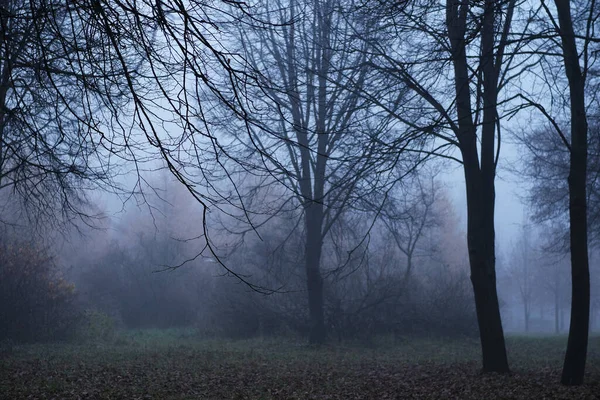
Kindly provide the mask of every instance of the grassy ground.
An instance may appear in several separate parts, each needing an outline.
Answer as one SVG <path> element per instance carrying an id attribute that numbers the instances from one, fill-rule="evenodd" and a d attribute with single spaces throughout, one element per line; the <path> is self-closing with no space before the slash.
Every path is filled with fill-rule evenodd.
<path id="1" fill-rule="evenodd" d="M 5 399 L 228 399 L 402 399 L 406 398 L 503 399 L 600 399 L 600 337 L 591 338 L 586 385 L 574 389 L 558 385 L 566 337 L 508 337 L 508 351 L 513 372 L 510 376 L 482 375 L 479 371 L 479 344 L 468 339 L 447 341 L 427 339 L 381 340 L 367 347 L 355 345 L 335 345 L 317 349 L 289 340 L 268 340 L 229 341 L 200 339 L 190 331 L 144 331 L 123 333 L 108 344 L 65 344 L 14 346 L 11 352 L 0 355 L 0 398 Z"/>

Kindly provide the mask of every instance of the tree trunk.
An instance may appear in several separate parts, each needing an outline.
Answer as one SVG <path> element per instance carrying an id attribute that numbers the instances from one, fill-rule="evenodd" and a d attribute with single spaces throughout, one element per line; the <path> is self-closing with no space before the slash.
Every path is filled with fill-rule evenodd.
<path id="1" fill-rule="evenodd" d="M 483 367 L 483 371 L 505 373 L 509 371 L 498 301 L 495 276 L 490 276 L 486 271 L 487 262 L 478 257 L 471 257 L 471 280 L 473 285 L 475 296 L 475 301 L 482 349 Z"/>
<path id="2" fill-rule="evenodd" d="M 525 328 L 525 332 L 528 333 L 529 331 L 529 312 L 527 303 L 524 303 L 524 314 Z"/>
<path id="3" fill-rule="evenodd" d="M 471 271 L 471 279 L 474 291 L 476 309 L 482 349 L 483 372 L 492 372 L 505 373 L 509 372 L 508 364 L 496 285 L 493 213 L 491 215 L 474 217 L 469 209 L 468 242 Z M 470 201 L 470 209 L 480 209 L 483 207 L 475 205 Z"/>
<path id="4" fill-rule="evenodd" d="M 583 383 L 586 362 L 589 327 L 590 295 L 590 282 L 587 247 L 586 195 L 586 186 L 585 181 L 586 157 L 576 155 L 574 146 L 572 146 L 571 165 L 571 172 L 569 177 L 570 199 L 569 213 L 570 217 L 572 293 L 571 312 L 568 343 L 561 382 L 566 385 L 579 385 Z"/>
<path id="5" fill-rule="evenodd" d="M 571 257 L 572 291 L 571 315 L 568 341 L 561 382 L 566 385 L 579 385 L 583 383 L 587 353 L 589 326 L 590 296 L 590 281 L 587 248 L 587 234 L 585 186 L 585 180 L 577 179 L 571 175 L 569 180 L 570 194 L 571 238 Z M 583 167 L 576 165 L 581 163 L 579 157 L 572 155 L 571 159 L 572 171 L 583 169 L 585 174 L 585 156 Z"/>
<path id="6" fill-rule="evenodd" d="M 309 318 L 310 322 L 309 343 L 319 345 L 324 343 L 326 339 L 326 332 L 324 320 L 324 308 L 323 281 L 320 270 L 320 262 L 322 250 L 321 230 L 322 212 L 322 205 L 313 202 L 305 208 L 306 233 L 305 256 L 305 268 L 307 276 L 307 288 L 309 308 Z"/>
<path id="7" fill-rule="evenodd" d="M 468 224 L 467 229 L 470 268 L 482 349 L 483 372 L 509 373 L 509 370 L 496 286 L 495 257 L 495 229 L 494 222 L 495 200 L 495 132 L 497 119 L 498 69 L 501 64 L 501 55 L 496 61 L 494 51 L 494 23 L 496 6 L 494 0 L 486 0 L 482 31 L 481 65 L 483 73 L 483 118 L 481 128 L 481 166 L 479 159 L 477 129 L 474 122 L 470 88 L 470 72 L 468 66 L 465 35 L 470 3 L 457 0 L 446 2 L 447 29 L 452 49 L 457 118 L 457 136 L 462 157 L 466 183 Z"/>
<path id="8" fill-rule="evenodd" d="M 572 292 L 571 313 L 569 336 L 561 381 L 565 385 L 579 385 L 583 383 L 586 362 L 589 327 L 590 295 L 590 284 L 587 236 L 587 199 L 586 194 L 587 172 L 587 122 L 585 104 L 585 80 L 579 65 L 579 59 L 573 27 L 569 0 L 555 0 L 559 22 L 565 69 L 569 84 L 571 128 L 571 143 L 570 168 L 568 181 L 569 191 L 570 239 L 571 255 Z"/>
<path id="9" fill-rule="evenodd" d="M 493 176 L 483 174 L 477 167 L 476 153 L 469 155 L 463 152 L 463 156 L 467 194 L 468 221 L 467 228 L 470 268 L 482 349 L 483 371 L 489 372 L 508 373 L 509 369 L 496 286 L 494 213 L 495 193 Z"/>

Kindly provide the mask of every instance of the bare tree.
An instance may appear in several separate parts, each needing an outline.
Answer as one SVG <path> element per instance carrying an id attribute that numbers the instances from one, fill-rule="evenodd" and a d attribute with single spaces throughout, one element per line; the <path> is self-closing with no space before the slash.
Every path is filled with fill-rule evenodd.
<path id="1" fill-rule="evenodd" d="M 373 44 L 371 64 L 388 77 L 389 87 L 409 87 L 412 108 L 418 110 L 417 119 L 408 104 L 402 109 L 403 113 L 393 112 L 394 116 L 412 129 L 435 139 L 436 146 L 430 154 L 458 160 L 463 166 L 466 185 L 468 222 L 467 234 L 471 271 L 482 349 L 484 372 L 509 372 L 496 287 L 494 214 L 496 169 L 499 158 L 500 113 L 499 104 L 506 101 L 498 96 L 512 76 L 506 72 L 514 67 L 515 53 L 511 51 L 512 23 L 517 1 L 499 2 L 495 1 L 471 2 L 456 0 L 441 4 L 426 2 L 391 4 L 371 1 L 377 8 L 366 10 L 378 20 L 382 34 L 397 38 L 395 44 L 389 47 L 386 42 Z M 451 152 L 451 147 L 460 151 L 460 160 Z M 379 100 L 380 105 L 385 108 L 386 104 Z"/>
<path id="2" fill-rule="evenodd" d="M 422 238 L 426 231 L 434 227 L 438 222 L 433 208 L 439 188 L 434 176 L 426 178 L 416 176 L 412 182 L 402 182 L 401 186 L 390 192 L 390 197 L 381 211 L 380 219 L 384 224 L 401 253 L 406 256 L 406 263 L 403 287 L 407 286 L 413 271 L 414 260 L 419 254 L 419 246 L 423 248 Z"/>
<path id="3" fill-rule="evenodd" d="M 569 1 L 555 0 L 558 18 L 558 30 L 562 44 L 562 55 L 569 84 L 571 140 L 570 146 L 569 197 L 570 234 L 572 284 L 571 321 L 567 348 L 561 381 L 564 385 L 578 385 L 583 383 L 587 351 L 589 325 L 590 291 L 587 220 L 587 141 L 588 129 L 585 99 L 585 72 L 580 67 L 579 56 L 571 14 L 571 6 Z M 593 0 L 588 19 L 590 25 L 596 17 Z"/>
<path id="4" fill-rule="evenodd" d="M 549 253 L 544 250 L 544 255 L 540 260 L 540 264 L 537 270 L 536 278 L 541 288 L 548 294 L 553 305 L 554 315 L 554 330 L 556 334 L 560 333 L 564 328 L 564 309 L 568 299 L 568 291 L 570 277 L 568 275 L 567 260 L 564 254 L 560 253 Z"/>
<path id="5" fill-rule="evenodd" d="M 321 265 L 324 240 L 345 210 L 362 205 L 361 194 L 390 187 L 396 175 L 387 171 L 401 170 L 398 155 L 390 154 L 382 138 L 394 129 L 394 122 L 360 94 L 372 81 L 372 73 L 367 64 L 369 43 L 356 40 L 359 35 L 370 36 L 371 25 L 365 22 L 359 32 L 353 31 L 348 21 L 353 2 L 339 0 L 307 1 L 281 1 L 266 3 L 257 12 L 271 25 L 268 29 L 244 26 L 237 32 L 243 54 L 250 65 L 262 75 L 261 92 L 254 92 L 255 119 L 259 120 L 261 129 L 251 129 L 249 138 L 234 131 L 235 143 L 243 143 L 242 148 L 257 150 L 248 159 L 258 159 L 251 168 L 254 173 L 269 175 L 267 183 L 281 185 L 286 188 L 294 206 L 301 209 L 304 244 L 304 261 L 311 328 L 309 338 L 311 343 L 322 343 L 326 338 L 324 312 L 323 273 Z M 379 198 L 379 208 L 384 199 Z"/>
<path id="6" fill-rule="evenodd" d="M 529 332 L 530 328 L 530 323 L 531 311 L 535 298 L 535 274 L 537 265 L 533 246 L 531 242 L 532 231 L 530 226 L 526 225 L 521 225 L 521 230 L 517 237 L 517 242 L 514 243 L 510 261 L 509 272 L 512 283 L 517 286 L 521 302 L 523 306 L 523 313 L 525 324 L 525 332 Z"/>
<path id="7" fill-rule="evenodd" d="M 598 100 L 594 67 L 597 56 L 596 20 L 600 14 L 595 0 L 573 2 L 556 0 L 553 7 L 542 1 L 540 8 L 543 12 L 533 36 L 533 48 L 544 42 L 547 51 L 535 50 L 539 55 L 533 77 L 541 73 L 551 78 L 542 83 L 544 90 L 537 100 L 525 92 L 520 95 L 526 102 L 543 116 L 552 133 L 558 135 L 556 140 L 541 140 L 542 146 L 530 146 L 534 151 L 541 147 L 548 155 L 550 163 L 557 161 L 547 169 L 546 175 L 550 175 L 554 181 L 566 178 L 568 191 L 564 191 L 565 183 L 558 185 L 559 190 L 544 191 L 545 197 L 539 202 L 542 206 L 538 211 L 539 216 L 565 223 L 565 215 L 546 201 L 552 196 L 564 205 L 568 192 L 569 228 L 569 245 L 571 261 L 572 288 L 571 319 L 569 338 L 561 382 L 566 385 L 580 385 L 583 381 L 586 360 L 589 324 L 590 298 L 590 283 L 588 249 L 588 189 L 590 182 L 588 178 L 588 149 L 589 145 L 588 124 L 591 103 Z M 568 125 L 567 130 L 562 127 Z"/>
<path id="8" fill-rule="evenodd" d="M 548 249 L 557 252 L 569 252 L 569 237 L 568 218 L 569 196 L 568 181 L 570 158 L 570 151 L 560 135 L 555 134 L 554 129 L 548 123 L 529 131 L 524 131 L 516 136 L 517 142 L 527 150 L 518 161 L 517 173 L 523 178 L 523 183 L 529 186 L 526 199 L 532 211 L 532 217 L 535 222 L 550 223 L 552 235 L 548 235 Z M 588 172 L 587 176 L 588 228 L 589 240 L 591 245 L 597 245 L 600 235 L 597 222 L 600 217 L 600 193 L 598 185 L 600 158 L 600 127 L 597 120 L 597 116 L 593 109 L 588 111 L 589 124 L 588 129 Z M 557 124 L 568 140 L 570 134 L 564 130 L 569 126 L 557 118 Z"/>

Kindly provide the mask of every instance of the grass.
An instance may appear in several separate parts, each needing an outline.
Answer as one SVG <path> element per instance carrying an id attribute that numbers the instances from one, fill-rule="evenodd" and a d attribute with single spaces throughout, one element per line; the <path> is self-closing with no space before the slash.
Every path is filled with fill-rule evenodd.
<path id="1" fill-rule="evenodd" d="M 237 341 L 201 338 L 190 330 L 124 331 L 106 343 L 57 344 L 14 346 L 11 353 L 0 358 L 0 399 L 48 398 L 161 399 L 265 399 L 322 398 L 326 399 L 445 398 L 475 399 L 488 398 L 600 398 L 600 337 L 591 337 L 586 385 L 578 388 L 565 388 L 558 384 L 567 337 L 507 337 L 507 347 L 513 373 L 509 376 L 480 375 L 480 352 L 478 342 L 472 339 L 444 340 L 429 338 L 380 338 L 367 347 L 356 344 L 334 344 L 318 348 L 307 346 L 300 340 L 263 338 Z"/>

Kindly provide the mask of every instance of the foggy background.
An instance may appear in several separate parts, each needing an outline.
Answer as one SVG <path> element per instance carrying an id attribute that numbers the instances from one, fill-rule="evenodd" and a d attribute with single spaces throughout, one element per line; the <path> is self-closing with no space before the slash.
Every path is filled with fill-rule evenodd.
<path id="1" fill-rule="evenodd" d="M 153 188 L 140 203 L 133 198 L 124 203 L 117 197 L 93 192 L 91 208 L 97 216 L 92 226 L 62 227 L 61 232 L 40 237 L 38 229 L 22 223 L 22 219 L 3 226 L 4 246 L 25 246 L 26 252 L 39 252 L 52 284 L 67 290 L 52 311 L 43 303 L 38 303 L 41 320 L 66 313 L 63 326 L 39 330 L 39 321 L 18 333 L 20 339 L 36 340 L 72 336 L 70 326 L 88 318 L 101 335 L 111 335 L 112 329 L 193 328 L 207 336 L 241 338 L 261 336 L 305 336 L 309 329 L 298 215 L 292 208 L 253 230 L 218 212 L 208 214 L 212 242 L 223 264 L 259 288 L 258 292 L 232 277 L 205 248 L 202 209 L 190 194 L 164 170 L 147 175 L 148 186 Z M 330 337 L 336 340 L 371 340 L 381 334 L 406 335 L 476 336 L 477 330 L 468 265 L 463 170 L 446 162 L 444 172 L 428 167 L 396 194 L 412 219 L 372 224 L 357 213 L 347 215 L 325 245 L 324 262 L 326 319 Z M 504 328 L 507 333 L 555 334 L 568 332 L 570 301 L 569 259 L 566 253 L 547 250 L 543 228 L 528 219 L 528 208 L 518 196 L 523 189 L 507 170 L 497 184 L 497 264 L 498 286 Z M 591 331 L 600 330 L 598 298 L 592 297 Z M 407 272 L 407 255 L 400 247 L 416 241 L 410 276 Z M 38 264 L 27 256 L 7 250 L 5 257 L 25 260 L 33 269 Z M 591 252 L 592 286 L 597 287 L 597 255 Z M 422 223 L 424 229 L 416 238 L 406 234 Z M 7 203 L 4 213 L 6 222 L 16 213 Z M 361 232 L 370 228 L 367 242 Z M 20 288 L 31 291 L 31 281 Z M 414 189 L 421 184 L 423 192 Z"/>
<path id="2" fill-rule="evenodd" d="M 298 40 L 307 46 L 325 46 L 315 29 L 330 29 L 341 49 L 329 62 L 341 71 L 351 71 L 323 83 L 311 72 L 310 52 L 301 46 L 286 60 L 270 48 L 285 48 L 286 26 L 275 26 L 276 35 L 268 35 L 263 27 L 224 24 L 223 35 L 212 39 L 235 50 L 225 64 L 240 67 L 242 58 L 262 73 L 271 86 L 245 88 L 256 113 L 252 124 L 235 119 L 233 110 L 219 104 L 216 94 L 203 89 L 185 106 L 199 125 L 207 125 L 215 136 L 205 135 L 201 128 L 188 134 L 198 142 L 179 141 L 176 133 L 182 125 L 166 100 L 149 96 L 153 117 L 173 165 L 166 165 L 156 148 L 144 145 L 145 127 L 132 128 L 133 150 L 117 141 L 118 163 L 111 165 L 112 180 L 99 173 L 64 191 L 39 190 L 36 178 L 20 192 L 9 187 L 2 190 L 2 261 L 3 325 L 0 337 L 32 341 L 83 335 L 80 324 L 100 330 L 191 327 L 206 335 L 242 338 L 263 335 L 307 335 L 310 330 L 306 267 L 313 256 L 322 276 L 325 322 L 329 337 L 339 340 L 371 340 L 378 335 L 407 335 L 478 336 L 466 241 L 466 198 L 462 166 L 450 160 L 431 159 L 399 150 L 412 132 L 411 124 L 384 113 L 378 99 L 390 100 L 394 112 L 417 124 L 429 119 L 422 100 L 412 99 L 401 82 L 390 83 L 380 70 L 366 71 L 359 47 L 364 45 L 377 56 L 375 42 L 388 43 L 396 52 L 423 39 L 417 34 L 406 43 L 395 43 L 391 35 L 375 30 L 362 18 L 352 22 L 335 13 L 335 28 L 306 19 L 298 25 Z M 496 239 L 497 281 L 504 330 L 513 333 L 566 334 L 570 313 L 570 280 L 568 251 L 560 243 L 565 215 L 554 215 L 557 225 L 535 213 L 534 185 L 544 185 L 522 171 L 536 159 L 523 144 L 531 135 L 545 133 L 543 123 L 530 115 L 506 123 L 496 183 Z M 600 330 L 597 249 L 590 251 L 592 282 L 591 330 Z M 292 118 L 295 95 L 306 113 L 307 144 L 290 143 L 290 134 L 299 124 Z M 285 72 L 287 68 L 309 75 L 292 97 Z M 326 136 L 336 137 L 323 145 L 333 147 L 327 158 L 321 154 L 303 159 L 303 147 L 319 147 Z M 310 232 L 307 201 L 322 207 L 320 226 Z M 228 75 L 205 66 L 225 98 L 234 92 L 223 83 Z M 415 139 L 417 150 L 434 156 L 440 139 Z M 97 125 L 104 129 L 127 132 L 129 127 L 117 125 L 99 109 Z M 318 84 L 329 97 L 319 112 L 311 108 L 311 97 Z M 134 115 L 134 103 L 117 95 L 113 107 L 127 116 Z M 304 164 L 317 171 L 315 159 L 327 159 L 322 178 L 300 173 Z M 178 70 L 172 74 L 174 92 L 190 79 Z M 292 18 L 285 9 L 264 13 L 275 22 Z M 323 232 L 322 248 L 315 256 L 307 242 Z M 90 165 L 106 172 L 102 157 L 112 151 L 102 150 Z M 373 92 L 361 97 L 346 87 L 362 85 Z M 529 91 L 534 78 L 524 75 L 522 88 Z M 442 93 L 445 83 L 423 81 Z M 130 64 L 147 69 L 134 54 Z M 436 67 L 426 66 L 418 73 L 427 76 Z M 442 152 L 444 156 L 459 157 L 456 149 Z M 77 200 L 70 204 L 60 197 L 69 194 Z M 46 120 L 58 121 L 56 109 Z M 176 67 L 176 59 L 161 67 Z M 324 135 L 323 126 L 331 127 L 330 135 Z M 382 145 L 394 142 L 393 151 Z"/>

